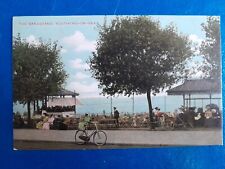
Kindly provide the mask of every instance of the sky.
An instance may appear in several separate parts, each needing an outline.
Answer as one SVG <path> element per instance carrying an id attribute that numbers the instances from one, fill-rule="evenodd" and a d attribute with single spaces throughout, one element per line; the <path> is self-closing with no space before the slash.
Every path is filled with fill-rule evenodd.
<path id="1" fill-rule="evenodd" d="M 65 84 L 65 88 L 79 93 L 81 98 L 94 97 L 99 97 L 99 93 L 101 92 L 98 88 L 98 82 L 93 78 L 88 70 L 89 67 L 87 63 L 88 58 L 91 57 L 93 51 L 95 51 L 96 42 L 98 38 L 98 33 L 97 24 L 103 24 L 105 17 L 107 18 L 107 22 L 110 22 L 115 16 L 37 16 L 39 17 L 31 16 L 24 17 L 13 17 L 13 36 L 16 36 L 19 32 L 23 39 L 30 43 L 37 44 L 38 46 L 40 38 L 44 41 L 57 41 L 60 46 L 62 46 L 62 49 L 60 53 L 61 57 L 61 61 L 63 62 L 65 70 L 69 76 Z M 201 23 L 206 23 L 206 16 L 151 16 L 153 20 L 158 20 L 163 28 L 164 27 L 169 24 L 172 23 L 177 26 L 178 31 L 188 36 L 195 44 L 195 46 L 199 46 L 201 42 L 205 39 L 205 35 L 202 30 Z M 196 77 L 200 76 L 201 72 L 197 73 L 199 74 L 195 74 Z M 197 62 L 202 61 L 198 57 L 196 60 Z M 195 63 L 193 61 L 192 65 Z"/>

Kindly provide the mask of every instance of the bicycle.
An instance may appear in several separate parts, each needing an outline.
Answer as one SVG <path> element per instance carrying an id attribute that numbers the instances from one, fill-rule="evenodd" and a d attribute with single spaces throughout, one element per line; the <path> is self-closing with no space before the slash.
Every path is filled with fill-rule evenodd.
<path id="1" fill-rule="evenodd" d="M 89 135 L 87 129 L 87 125 L 86 125 L 84 130 L 78 129 L 75 134 L 75 142 L 76 144 L 80 144 L 81 145 L 86 143 L 90 141 L 90 140 L 93 135 L 93 143 L 99 146 L 105 145 L 107 140 L 107 136 L 105 132 L 101 130 L 98 129 L 97 122 L 93 122 L 91 123 L 95 125 L 95 130 L 93 130 Z"/>

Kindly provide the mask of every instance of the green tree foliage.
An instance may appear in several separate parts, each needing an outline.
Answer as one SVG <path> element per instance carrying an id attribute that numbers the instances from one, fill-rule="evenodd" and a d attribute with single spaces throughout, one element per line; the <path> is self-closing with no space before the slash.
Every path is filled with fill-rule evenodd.
<path id="1" fill-rule="evenodd" d="M 208 17 L 207 20 L 207 22 L 202 24 L 202 27 L 205 32 L 206 40 L 202 42 L 200 49 L 200 52 L 203 56 L 205 60 L 205 63 L 203 67 L 203 72 L 205 73 L 206 77 L 214 79 L 220 79 L 221 77 L 221 53 L 220 30 L 220 21 L 218 17 Z"/>
<path id="2" fill-rule="evenodd" d="M 13 39 L 13 62 L 14 70 L 13 79 L 14 101 L 17 102 L 17 101 L 23 104 L 27 104 L 28 108 L 28 117 L 30 120 L 30 104 L 32 101 L 44 99 L 50 93 L 58 91 L 62 86 L 67 76 L 63 68 L 63 64 L 60 60 L 59 52 L 61 51 L 56 42 L 52 43 L 52 42 L 45 43 L 40 40 L 40 44 L 31 44 L 22 39 L 19 35 Z"/>
<path id="3" fill-rule="evenodd" d="M 116 18 L 109 24 L 105 23 L 103 26 L 99 26 L 99 38 L 97 42 L 97 50 L 90 59 L 90 69 L 94 78 L 96 78 L 99 82 L 99 86 L 102 90 L 102 93 L 110 95 L 121 94 L 129 96 L 134 93 L 139 94 L 147 94 L 147 98 L 149 107 L 150 122 L 153 122 L 153 117 L 151 99 L 151 94 L 155 94 L 167 87 L 172 85 L 179 80 L 184 75 L 185 61 L 192 55 L 190 44 L 187 37 L 179 34 L 174 26 L 170 25 L 165 28 L 161 28 L 159 22 L 156 22 L 147 17 L 127 17 L 125 18 Z"/>

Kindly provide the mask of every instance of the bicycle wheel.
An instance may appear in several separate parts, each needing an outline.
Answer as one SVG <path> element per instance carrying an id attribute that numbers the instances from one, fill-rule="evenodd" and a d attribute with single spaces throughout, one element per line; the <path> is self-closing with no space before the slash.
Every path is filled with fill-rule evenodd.
<path id="1" fill-rule="evenodd" d="M 75 143 L 78 144 L 82 145 L 83 144 L 87 141 L 84 140 L 80 138 L 84 137 L 87 137 L 87 135 L 86 131 L 82 130 L 77 130 L 75 134 Z"/>
<path id="2" fill-rule="evenodd" d="M 105 132 L 103 131 L 98 131 L 94 134 L 93 138 L 93 142 L 97 145 L 105 145 L 106 144 L 107 136 Z"/>

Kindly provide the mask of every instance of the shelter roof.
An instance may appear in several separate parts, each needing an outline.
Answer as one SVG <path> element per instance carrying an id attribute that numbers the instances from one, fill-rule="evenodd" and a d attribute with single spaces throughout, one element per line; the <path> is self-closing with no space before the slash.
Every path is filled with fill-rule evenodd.
<path id="1" fill-rule="evenodd" d="M 190 80 L 185 80 L 183 84 L 177 86 L 171 89 L 167 90 L 168 95 L 175 95 L 192 94 L 203 94 L 216 93 L 220 93 L 221 91 L 221 82 L 217 80 L 207 79 L 194 79 Z"/>
<path id="2" fill-rule="evenodd" d="M 61 89 L 61 90 L 55 93 L 50 94 L 49 96 L 78 96 L 79 94 L 75 92 L 70 91 L 66 89 Z"/>

